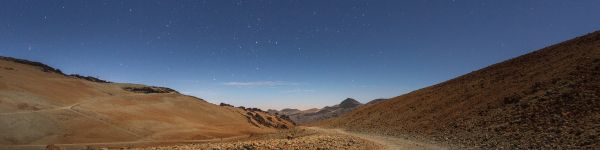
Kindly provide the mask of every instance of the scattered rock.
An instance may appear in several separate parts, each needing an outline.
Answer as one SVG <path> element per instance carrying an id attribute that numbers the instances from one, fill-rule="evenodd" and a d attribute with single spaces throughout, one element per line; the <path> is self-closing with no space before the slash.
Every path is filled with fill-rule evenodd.
<path id="1" fill-rule="evenodd" d="M 233 107 L 235 106 L 228 104 L 224 103 L 220 103 L 219 106 Z"/>
<path id="2" fill-rule="evenodd" d="M 197 149 L 216 150 L 263 150 L 299 150 L 303 149 L 314 150 L 329 150 L 340 149 L 353 150 L 376 149 L 382 149 L 383 146 L 373 142 L 346 135 L 338 134 L 330 134 L 322 133 L 312 130 L 306 130 L 294 128 L 294 129 L 280 131 L 280 133 L 260 135 L 254 139 L 249 139 L 238 141 L 197 144 L 192 144 L 172 146 L 137 148 L 140 149 L 149 149 L 153 150 L 158 149 L 168 149 L 193 150 Z"/>
<path id="3" fill-rule="evenodd" d="M 137 93 L 147 93 L 145 94 L 154 93 L 180 93 L 172 89 L 164 87 L 148 86 L 144 86 L 142 87 L 123 87 L 124 90 Z"/>
<path id="4" fill-rule="evenodd" d="M 61 148 L 53 144 L 49 144 L 51 145 L 47 145 L 45 148 L 45 150 L 61 150 Z"/>
<path id="5" fill-rule="evenodd" d="M 113 83 L 111 82 L 97 78 L 98 77 L 84 76 L 76 74 L 70 74 L 72 75 L 67 75 L 71 77 L 72 77 L 86 80 L 94 82 L 103 83 Z"/>
<path id="6" fill-rule="evenodd" d="M 54 68 L 39 62 L 32 61 L 21 59 L 20 59 L 9 57 L 0 56 L 1 61 L 2 60 L 5 60 L 14 62 L 24 64 L 38 67 L 44 72 L 52 72 L 64 75 L 64 74 L 61 70 L 57 69 Z"/>

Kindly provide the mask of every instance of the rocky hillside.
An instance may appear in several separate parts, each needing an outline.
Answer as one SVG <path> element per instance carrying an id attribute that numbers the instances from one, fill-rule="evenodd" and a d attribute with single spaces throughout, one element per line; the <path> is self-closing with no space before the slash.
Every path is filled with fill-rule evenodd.
<path id="1" fill-rule="evenodd" d="M 297 109 L 283 109 L 280 111 L 272 110 L 267 111 L 272 114 L 284 115 L 287 116 L 296 123 L 301 124 L 317 121 L 340 116 L 357 108 L 363 105 L 363 104 L 352 98 L 347 98 L 339 104 L 332 106 L 327 106 L 321 109 L 317 109 L 315 108 L 302 111 Z"/>
<path id="2" fill-rule="evenodd" d="M 381 99 L 376 99 L 372 100 L 365 104 L 366 105 L 370 105 L 378 103 L 389 100 L 390 99 L 386 99 L 380 98 Z"/>
<path id="3" fill-rule="evenodd" d="M 219 106 L 191 96 L 183 95 L 172 89 L 134 84 L 114 83 L 96 78 L 77 75 L 67 75 L 58 70 L 42 63 L 0 56 L 0 145 L 44 145 L 48 144 L 125 142 L 131 141 L 196 140 L 244 136 L 252 134 L 274 132 L 282 128 L 289 128 L 294 125 L 289 121 L 267 113 L 250 110 Z"/>
<path id="4" fill-rule="evenodd" d="M 360 108 L 343 116 L 319 123 L 324 126 L 346 128 L 346 129 L 400 136 L 409 135 L 471 147 L 485 149 L 600 149 L 600 32 L 595 32 L 590 34 L 564 42 L 472 72 L 454 79 L 381 102 Z"/>
<path id="5" fill-rule="evenodd" d="M 232 105 L 223 103 L 219 105 L 225 107 L 230 107 L 236 109 L 247 112 L 243 115 L 249 120 L 247 121 L 251 123 L 257 127 L 265 126 L 268 127 L 282 129 L 289 129 L 295 125 L 295 123 L 286 116 L 284 115 L 275 115 L 257 108 L 247 108 L 242 106 L 236 107 Z"/>

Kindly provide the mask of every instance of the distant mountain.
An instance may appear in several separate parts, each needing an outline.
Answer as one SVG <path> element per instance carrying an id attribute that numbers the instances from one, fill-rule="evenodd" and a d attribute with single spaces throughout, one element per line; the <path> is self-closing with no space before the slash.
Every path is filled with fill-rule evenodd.
<path id="1" fill-rule="evenodd" d="M 540 50 L 493 65 L 441 83 L 418 90 L 388 100 L 367 105 L 340 117 L 313 124 L 364 132 L 371 132 L 395 136 L 414 136 L 436 141 L 460 145 L 474 146 L 467 149 L 600 149 L 600 30 L 590 34 L 544 48 Z"/>
<path id="2" fill-rule="evenodd" d="M 357 108 L 363 105 L 363 104 L 352 98 L 347 98 L 338 104 L 333 106 L 327 106 L 321 109 L 314 108 L 302 111 L 297 109 L 293 109 L 287 108 L 280 111 L 274 110 L 268 110 L 267 112 L 274 114 L 284 115 L 289 116 L 290 119 L 296 123 L 301 124 L 331 118 L 340 116 Z"/>
<path id="3" fill-rule="evenodd" d="M 302 113 L 314 113 L 319 111 L 322 110 L 317 108 L 314 108 L 310 109 L 302 111 Z"/>
<path id="4" fill-rule="evenodd" d="M 339 104 L 337 105 L 341 108 L 352 108 L 362 105 L 362 103 L 361 103 L 356 100 L 351 98 L 348 98 L 346 99 Z"/>
<path id="5" fill-rule="evenodd" d="M 282 109 L 280 112 L 280 114 L 289 115 L 299 113 L 301 112 L 301 110 L 295 109 L 291 109 L 287 108 L 289 109 Z"/>

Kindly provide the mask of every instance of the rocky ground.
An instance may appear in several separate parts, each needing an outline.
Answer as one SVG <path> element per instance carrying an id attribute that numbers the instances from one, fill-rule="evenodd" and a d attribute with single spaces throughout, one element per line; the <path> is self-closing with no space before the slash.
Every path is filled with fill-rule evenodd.
<path id="1" fill-rule="evenodd" d="M 450 80 L 396 97 L 389 100 L 365 106 L 339 117 L 323 121 L 314 125 L 378 134 L 396 137 L 409 136 L 462 146 L 473 149 L 600 149 L 600 41 L 600 30 L 581 37 L 544 48 L 540 50 L 490 66 Z"/>
<path id="2" fill-rule="evenodd" d="M 320 132 L 312 129 L 304 128 L 297 128 L 278 132 L 275 134 L 270 134 L 254 136 L 250 138 L 238 141 L 195 144 L 189 144 L 169 146 L 138 148 L 134 149 L 147 150 L 152 150 L 175 149 L 183 150 L 194 149 L 219 150 L 250 150 L 259 149 L 296 150 L 300 149 L 317 150 L 344 149 L 356 150 L 373 149 L 382 149 L 386 147 L 377 143 L 353 136 L 342 134 Z"/>

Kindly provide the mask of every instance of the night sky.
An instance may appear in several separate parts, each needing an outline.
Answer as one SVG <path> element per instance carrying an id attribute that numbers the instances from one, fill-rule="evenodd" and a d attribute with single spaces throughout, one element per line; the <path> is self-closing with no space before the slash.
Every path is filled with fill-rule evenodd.
<path id="1" fill-rule="evenodd" d="M 235 1 L 225 0 L 203 1 L 166 1 L 144 0 L 113 1 L 53 0 L 2 0 L 0 4 L 0 55 L 39 61 L 60 69 L 65 72 L 93 76 L 112 81 L 171 87 L 183 93 L 203 98 L 214 103 L 222 102 L 250 107 L 269 108 L 309 108 L 335 104 L 349 96 L 364 102 L 377 98 L 389 98 L 453 78 L 501 61 L 565 40 L 600 29 L 600 0 L 538 0 L 534 1 L 514 0 L 491 1 L 483 0 L 419 0 L 415 1 L 387 0 L 360 1 L 350 0 L 275 0 Z"/>

